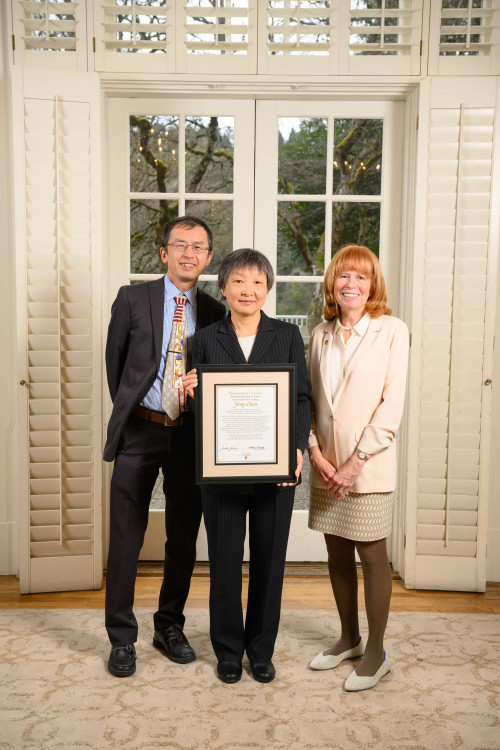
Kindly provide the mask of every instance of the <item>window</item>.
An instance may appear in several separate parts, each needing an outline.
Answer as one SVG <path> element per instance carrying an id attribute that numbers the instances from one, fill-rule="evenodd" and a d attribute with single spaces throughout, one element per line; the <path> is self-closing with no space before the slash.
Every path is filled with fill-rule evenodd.
<path id="1" fill-rule="evenodd" d="M 130 137 L 129 157 L 130 161 L 130 274 L 134 277 L 142 274 L 163 273 L 163 265 L 158 254 L 163 228 L 169 220 L 185 213 L 196 215 L 210 225 L 214 235 L 214 256 L 210 270 L 216 271 L 222 257 L 232 249 L 233 229 L 234 141 L 234 117 L 183 115 L 154 115 L 134 114 L 129 117 Z"/>
<path id="2" fill-rule="evenodd" d="M 331 258 L 343 246 L 350 243 L 367 245 L 379 254 L 383 120 L 354 118 L 301 118 L 283 117 L 278 119 L 277 276 L 301 276 L 322 277 Z M 322 320 L 322 283 L 315 284 L 311 295 L 311 284 L 283 280 L 278 282 L 276 310 L 278 315 L 298 314 L 302 320 L 307 320 L 309 330 Z M 333 159 L 327 159 L 328 152 L 333 153 Z"/>

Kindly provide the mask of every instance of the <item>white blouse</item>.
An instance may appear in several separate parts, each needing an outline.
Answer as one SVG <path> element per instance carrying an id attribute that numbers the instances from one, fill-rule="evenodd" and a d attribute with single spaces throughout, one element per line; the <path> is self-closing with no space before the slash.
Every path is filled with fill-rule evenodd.
<path id="1" fill-rule="evenodd" d="M 248 361 L 252 350 L 256 335 L 245 337 L 238 337 L 238 341 L 242 350 L 246 360 Z"/>
<path id="2" fill-rule="evenodd" d="M 337 318 L 334 329 L 332 351 L 332 358 L 330 364 L 330 375 L 332 399 L 334 398 L 345 377 L 346 368 L 348 364 L 366 332 L 370 321 L 369 315 L 365 314 L 351 329 L 351 335 L 345 343 L 343 334 L 344 330 L 349 330 L 344 327 Z"/>

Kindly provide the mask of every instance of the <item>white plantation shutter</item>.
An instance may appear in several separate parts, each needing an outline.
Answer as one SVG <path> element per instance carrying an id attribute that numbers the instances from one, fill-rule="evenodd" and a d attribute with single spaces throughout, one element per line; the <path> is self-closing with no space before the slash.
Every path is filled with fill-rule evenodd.
<path id="1" fill-rule="evenodd" d="M 422 0 L 380 0 L 375 5 L 362 0 L 352 0 L 341 4 L 341 31 L 343 38 L 340 61 L 340 73 L 378 75 L 385 74 L 394 75 L 401 74 L 416 75 L 420 74 L 420 48 L 422 29 L 422 16 L 423 4 Z"/>
<path id="2" fill-rule="evenodd" d="M 480 502 L 486 500 L 480 486 L 480 462 L 483 413 L 483 374 L 485 351 L 485 322 L 493 133 L 493 108 L 431 109 L 429 137 L 429 155 L 424 286 L 420 410 L 420 426 L 417 509 L 415 587 L 479 590 L 485 585 L 477 570 L 485 556 L 484 543 L 478 540 Z"/>
<path id="3" fill-rule="evenodd" d="M 192 73 L 257 73 L 257 9 L 258 3 L 253 0 L 181 0 L 177 8 L 177 71 Z"/>
<path id="4" fill-rule="evenodd" d="M 259 72 L 276 73 L 306 73 L 323 75 L 338 73 L 339 0 L 269 0 L 259 7 Z"/>
<path id="5" fill-rule="evenodd" d="M 94 11 L 94 30 L 96 41 L 96 70 L 107 71 L 205 73 L 255 73 L 257 64 L 257 3 L 253 0 L 182 0 L 174 3 L 166 0 L 95 0 Z"/>
<path id="6" fill-rule="evenodd" d="M 500 74 L 500 0 L 450 0 L 446 3 L 431 3 L 429 42 L 429 74 L 468 75 Z"/>
<path id="7" fill-rule="evenodd" d="M 94 0 L 94 31 L 96 42 L 96 69 L 104 71 L 155 72 L 172 72 L 175 68 L 175 4 L 167 4 L 166 0 Z"/>
<path id="8" fill-rule="evenodd" d="M 101 450 L 99 340 L 93 313 L 97 305 L 93 261 L 93 244 L 96 240 L 98 218 L 92 216 L 91 126 L 98 127 L 91 119 L 91 100 L 87 75 L 75 76 L 65 88 L 49 97 L 40 85 L 27 86 L 23 104 L 25 213 L 26 320 L 29 498 L 29 528 L 21 546 L 21 587 L 23 592 L 49 591 L 100 587 L 101 582 L 100 495 Z"/>
<path id="9" fill-rule="evenodd" d="M 66 69 L 87 69 L 86 6 L 85 0 L 13 0 L 12 6 L 15 43 L 15 60 L 17 64 L 32 65 L 38 67 L 58 67 Z"/>

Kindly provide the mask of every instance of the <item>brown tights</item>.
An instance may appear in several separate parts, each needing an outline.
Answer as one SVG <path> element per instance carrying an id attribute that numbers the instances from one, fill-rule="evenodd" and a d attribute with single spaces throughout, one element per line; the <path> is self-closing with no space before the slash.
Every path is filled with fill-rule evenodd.
<path id="1" fill-rule="evenodd" d="M 355 549 L 360 557 L 363 573 L 365 601 L 369 632 L 364 655 L 355 668 L 358 676 L 373 676 L 384 660 L 383 640 L 388 618 L 392 588 L 392 577 L 385 539 L 369 542 L 357 542 L 333 535 L 325 534 L 325 539 L 328 552 L 328 567 L 334 595 L 341 623 L 341 636 L 334 646 L 327 650 L 325 654 L 339 654 L 355 646 L 359 642 L 358 599 L 358 583 L 355 558 Z"/>

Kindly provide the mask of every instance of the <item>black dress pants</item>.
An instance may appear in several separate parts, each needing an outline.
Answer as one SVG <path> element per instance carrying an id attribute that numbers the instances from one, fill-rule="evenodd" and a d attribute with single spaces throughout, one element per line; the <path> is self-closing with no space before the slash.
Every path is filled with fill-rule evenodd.
<path id="1" fill-rule="evenodd" d="M 279 490 L 271 485 L 252 485 L 251 494 L 215 494 L 202 487 L 202 500 L 204 519 L 207 532 L 210 567 L 210 633 L 212 645 L 218 661 L 241 660 L 245 650 L 252 663 L 271 660 L 279 625 L 282 589 L 286 552 L 293 505 L 295 488 Z M 243 619 L 242 600 L 242 569 L 247 511 L 249 516 L 249 538 L 250 556 L 248 601 L 245 623 Z"/>
<path id="2" fill-rule="evenodd" d="M 200 493 L 194 482 L 194 423 L 187 415 L 182 426 L 168 427 L 132 416 L 127 424 L 115 463 L 111 482 L 110 503 L 110 539 L 106 581 L 106 628 L 112 645 L 126 645 L 137 641 L 137 622 L 133 612 L 134 593 L 138 560 L 148 522 L 148 515 L 151 496 L 160 467 L 164 475 L 166 541 L 165 546 L 164 576 L 159 598 L 158 610 L 154 616 L 154 627 L 161 630 L 174 624 L 184 625 L 183 609 L 188 595 L 196 556 L 196 543 L 201 517 Z"/>

